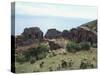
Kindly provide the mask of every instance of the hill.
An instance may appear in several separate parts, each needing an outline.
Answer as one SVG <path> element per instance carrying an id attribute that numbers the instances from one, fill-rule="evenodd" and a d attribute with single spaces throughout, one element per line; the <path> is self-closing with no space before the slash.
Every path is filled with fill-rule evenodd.
<path id="1" fill-rule="evenodd" d="M 48 30 L 45 36 L 43 36 L 43 33 L 41 29 L 37 27 L 35 27 L 25 28 L 21 35 L 17 36 L 16 36 L 15 40 L 16 38 L 15 45 L 16 43 L 15 56 L 15 72 L 17 73 L 34 72 L 54 71 L 70 70 L 81 69 L 88 69 L 97 68 L 97 20 L 96 20 L 83 24 L 76 28 L 72 28 L 72 29 L 68 31 L 69 30 L 63 30 L 63 32 L 61 32 L 55 29 L 48 29 Z"/>
<path id="2" fill-rule="evenodd" d="M 80 26 L 81 27 L 85 27 L 93 31 L 97 32 L 97 20 L 92 20 L 94 21 L 91 21 Z"/>

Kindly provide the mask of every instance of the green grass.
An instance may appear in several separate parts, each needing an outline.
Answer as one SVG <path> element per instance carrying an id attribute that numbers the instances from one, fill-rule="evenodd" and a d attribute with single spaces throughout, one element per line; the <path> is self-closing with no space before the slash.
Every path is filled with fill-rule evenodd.
<path id="1" fill-rule="evenodd" d="M 60 63 L 61 65 L 61 60 L 69 61 L 69 58 L 72 59 L 73 63 L 74 63 L 72 67 L 69 67 L 65 69 L 60 68 L 62 69 L 59 70 L 64 70 L 75 69 L 79 69 L 80 64 L 81 60 L 85 58 L 86 59 L 90 62 L 94 64 L 95 68 L 96 68 L 97 63 L 96 58 L 97 60 L 96 54 L 97 56 L 97 52 L 96 48 L 91 48 L 91 50 L 87 51 L 83 51 L 83 50 L 76 53 L 72 53 L 66 52 L 66 55 L 64 55 L 62 51 L 65 49 L 63 49 L 56 51 L 56 54 L 58 55 L 50 57 L 50 53 L 48 54 L 46 58 L 39 60 L 32 64 L 29 63 L 31 62 L 26 62 L 22 64 L 20 64 L 16 62 L 15 64 L 16 70 L 15 68 L 16 72 L 17 73 L 21 73 L 26 72 L 24 73 L 28 72 L 39 71 L 40 72 L 49 71 L 50 66 L 53 70 L 54 71 L 58 70 L 57 69 L 57 67 Z M 43 61 L 44 63 L 42 68 L 40 68 L 39 64 Z M 59 52 L 60 50 L 61 52 L 62 53 Z M 93 60 L 94 57 L 95 60 Z"/>

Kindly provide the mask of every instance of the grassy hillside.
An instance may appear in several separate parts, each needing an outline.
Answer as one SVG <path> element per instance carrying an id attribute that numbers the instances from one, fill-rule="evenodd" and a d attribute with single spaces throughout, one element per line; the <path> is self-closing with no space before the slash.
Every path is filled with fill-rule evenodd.
<path id="1" fill-rule="evenodd" d="M 80 27 L 84 27 L 89 28 L 89 29 L 97 32 L 97 20 L 93 20 L 93 21 L 86 23 L 80 26 Z"/>
<path id="2" fill-rule="evenodd" d="M 80 69 L 81 60 L 83 60 L 87 59 L 87 61 L 89 64 L 93 64 L 93 68 L 96 68 L 97 66 L 97 64 L 96 59 L 97 61 L 96 52 L 97 54 L 96 48 L 91 48 L 91 50 L 87 51 L 82 51 L 75 53 L 71 53 L 67 52 L 65 53 L 60 51 L 64 51 L 64 49 L 61 49 L 55 52 L 56 54 L 55 55 L 49 54 L 46 56 L 46 58 L 39 60 L 32 64 L 30 62 L 26 62 L 22 64 L 16 62 L 16 73 L 31 72 L 39 72 L 48 71 L 52 71 L 67 70 Z M 73 63 L 72 66 L 67 66 L 64 68 L 61 67 L 61 61 L 64 60 L 67 62 L 71 61 L 69 60 L 71 59 Z M 40 67 L 40 63 L 43 62 L 44 62 L 43 67 Z M 58 68 L 59 66 L 60 64 L 60 68 Z M 92 67 L 87 67 L 90 68 Z"/>
<path id="3" fill-rule="evenodd" d="M 61 48 L 57 50 L 54 50 L 48 53 L 45 58 L 41 59 L 42 60 L 37 60 L 33 63 L 30 62 L 32 61 L 22 62 L 24 63 L 15 62 L 15 67 L 16 73 L 20 73 L 33 72 L 40 72 L 51 71 L 55 71 L 68 70 L 83 69 L 92 69 L 97 67 L 97 48 L 95 48 L 91 47 L 90 50 L 83 50 L 76 52 L 72 53 L 74 52 L 68 52 L 65 47 L 64 45 L 64 48 Z M 61 42 L 62 45 L 65 44 L 69 43 L 69 40 L 60 39 L 56 39 L 56 42 L 59 43 Z M 84 67 L 80 67 L 81 65 L 82 59 L 83 60 L 86 62 L 85 67 L 83 66 Z M 62 66 L 62 61 L 64 61 L 68 64 L 66 66 Z M 43 61 L 44 63 L 42 66 L 42 68 L 40 65 Z M 93 66 L 88 66 L 91 65 Z M 32 58 L 34 58 L 33 56 Z"/>

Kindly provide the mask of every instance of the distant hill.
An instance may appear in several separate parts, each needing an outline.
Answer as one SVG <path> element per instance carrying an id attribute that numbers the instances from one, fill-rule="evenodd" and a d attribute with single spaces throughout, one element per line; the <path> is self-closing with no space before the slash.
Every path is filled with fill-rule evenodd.
<path id="1" fill-rule="evenodd" d="M 91 21 L 80 26 L 81 27 L 87 28 L 93 31 L 97 32 L 97 20 L 92 20 L 94 21 Z"/>

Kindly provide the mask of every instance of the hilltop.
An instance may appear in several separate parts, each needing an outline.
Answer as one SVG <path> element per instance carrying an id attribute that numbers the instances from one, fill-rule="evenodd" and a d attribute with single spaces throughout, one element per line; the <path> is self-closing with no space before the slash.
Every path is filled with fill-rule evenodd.
<path id="1" fill-rule="evenodd" d="M 85 27 L 93 31 L 97 32 L 97 20 L 92 20 L 94 21 L 91 21 L 87 23 L 81 25 L 80 27 Z"/>

